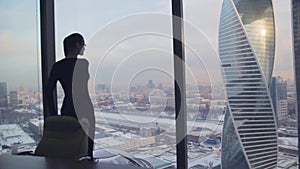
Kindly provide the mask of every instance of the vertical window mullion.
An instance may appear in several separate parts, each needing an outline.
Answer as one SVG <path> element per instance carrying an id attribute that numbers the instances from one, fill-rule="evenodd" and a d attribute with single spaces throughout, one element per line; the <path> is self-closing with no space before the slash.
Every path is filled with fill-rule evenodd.
<path id="1" fill-rule="evenodd" d="M 297 117 L 298 131 L 298 151 L 300 148 L 300 124 L 299 126 L 300 120 L 300 113 L 299 115 L 300 107 L 300 67 L 298 63 L 299 63 L 300 57 L 300 47 L 299 42 L 300 40 L 298 35 L 300 30 L 299 25 L 299 20 L 300 4 L 299 0 L 293 0 L 292 2 L 291 0 L 292 10 L 292 24 L 293 42 L 294 62 L 294 70 L 295 76 L 294 74 L 295 79 L 296 93 L 296 109 L 295 109 Z M 298 161 L 300 161 L 300 157 L 298 154 Z"/>
<path id="2" fill-rule="evenodd" d="M 176 144 L 177 168 L 180 169 L 184 169 L 188 168 L 187 161 L 187 132 L 186 109 L 186 102 L 185 71 L 185 64 L 184 41 L 183 24 L 182 20 L 183 16 L 183 11 L 182 0 L 172 0 L 172 13 L 173 41 L 174 66 L 175 101 L 176 121 L 176 140 L 177 146 Z"/>
<path id="3" fill-rule="evenodd" d="M 54 27 L 55 29 L 54 22 L 54 0 L 40 0 L 40 13 L 41 35 L 41 50 L 42 78 L 42 82 L 43 96 L 45 96 L 46 86 L 47 80 L 51 70 L 52 65 L 55 63 L 55 36 Z M 43 97 L 43 104 L 44 120 L 48 117 L 50 113 L 47 107 L 45 97 Z M 56 93 L 55 91 L 55 98 L 54 100 L 56 104 L 57 102 Z"/>

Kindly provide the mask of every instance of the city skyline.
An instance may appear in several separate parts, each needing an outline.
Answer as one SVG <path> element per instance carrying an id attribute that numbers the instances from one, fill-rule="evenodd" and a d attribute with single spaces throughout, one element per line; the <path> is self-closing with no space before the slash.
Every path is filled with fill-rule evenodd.
<path id="1" fill-rule="evenodd" d="M 1 2 L 0 7 L 3 13 L 1 20 L 3 21 L 0 28 L 0 41 L 3 45 L 0 48 L 3 61 L 1 65 L 1 69 L 0 80 L 8 83 L 12 90 L 16 88 L 22 84 L 31 88 L 38 88 L 39 72 L 40 67 L 36 61 L 39 56 L 39 38 L 38 19 L 35 7 L 39 5 L 37 1 L 31 1 L 28 3 L 15 1 Z M 86 37 L 88 45 L 87 52 L 92 49 L 88 42 L 94 38 L 95 33 L 118 20 L 125 17 L 137 14 L 146 13 L 162 13 L 168 15 L 170 14 L 170 2 L 165 1 L 163 2 L 159 1 L 143 2 L 131 1 L 129 4 L 116 6 L 113 2 L 104 3 L 93 1 L 94 4 L 77 1 L 71 4 L 75 7 L 68 9 L 63 8 L 66 2 L 57 1 L 56 6 L 57 15 L 61 15 L 57 18 L 56 37 L 56 49 L 57 59 L 63 58 L 61 44 L 63 38 L 71 32 L 76 31 L 82 32 Z M 290 28 L 291 17 L 290 4 L 286 1 L 274 0 L 275 19 L 277 24 L 276 55 L 273 76 L 280 76 L 286 79 L 294 79 L 292 62 L 291 37 L 291 26 Z M 211 48 L 217 49 L 218 45 L 217 39 L 219 18 L 221 7 L 221 1 L 216 0 L 208 1 L 196 1 L 192 0 L 184 2 L 184 20 L 190 23 L 200 30 L 206 38 L 204 43 L 211 43 Z M 214 73 L 212 64 L 219 60 L 215 50 L 211 58 L 205 63 L 206 69 L 202 66 L 199 68 L 200 61 L 195 65 L 188 65 L 197 78 L 203 77 L 202 72 L 207 79 L 216 79 L 220 82 L 220 72 L 217 68 Z M 168 73 L 172 73 L 173 65 L 167 62 L 172 61 L 172 54 L 161 52 L 165 61 L 161 63 L 167 63 L 167 69 Z M 193 57 L 189 52 L 186 56 L 188 64 L 193 64 Z M 96 55 L 96 60 L 101 60 L 95 53 L 91 53 L 86 56 L 90 59 Z M 78 10 L 80 5 L 82 11 L 88 10 L 87 12 L 79 13 L 73 10 Z M 22 24 L 22 31 L 14 26 L 16 24 Z M 167 45 L 162 49 L 172 50 L 171 45 Z M 147 41 L 144 45 L 148 46 L 153 41 Z M 110 10 L 113 6 L 115 10 L 112 13 Z M 72 19 L 74 12 L 77 19 Z M 102 39 L 109 39 L 110 34 Z M 100 9 L 94 9 L 94 6 L 99 6 Z M 141 60 L 140 63 L 144 63 L 149 61 Z M 134 41 L 130 41 L 134 45 L 138 43 Z M 189 42 L 195 40 L 186 38 Z M 111 78 L 110 72 L 106 77 Z M 142 7 L 135 8 L 136 4 Z M 97 63 L 92 62 L 91 67 Z M 153 62 L 155 66 L 160 63 Z M 6 18 L 14 18 L 14 21 L 11 20 Z M 205 83 L 199 80 L 199 84 Z M 169 40 L 162 43 L 169 43 Z M 113 65 L 114 62 L 107 62 Z M 18 70 L 13 69 L 18 66 Z M 131 28 L 138 29 L 136 26 Z M 208 71 L 209 75 L 204 72 Z M 20 11 L 18 12 L 10 12 L 12 11 Z M 171 25 L 170 21 L 167 25 Z M 149 57 L 145 54 L 145 58 Z M 29 20 L 26 18 L 33 18 Z"/>

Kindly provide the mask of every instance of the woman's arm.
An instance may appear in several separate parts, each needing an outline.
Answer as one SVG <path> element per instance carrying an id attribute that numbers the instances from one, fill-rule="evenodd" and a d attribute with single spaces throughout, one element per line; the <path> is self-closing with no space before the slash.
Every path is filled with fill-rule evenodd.
<path id="1" fill-rule="evenodd" d="M 58 78 L 57 79 L 58 74 L 56 73 L 58 73 L 55 66 L 54 64 L 50 73 L 50 75 L 47 82 L 46 93 L 46 103 L 47 107 L 46 107 L 50 116 L 57 115 L 58 115 L 57 107 L 54 103 L 54 89 L 55 89 Z"/>

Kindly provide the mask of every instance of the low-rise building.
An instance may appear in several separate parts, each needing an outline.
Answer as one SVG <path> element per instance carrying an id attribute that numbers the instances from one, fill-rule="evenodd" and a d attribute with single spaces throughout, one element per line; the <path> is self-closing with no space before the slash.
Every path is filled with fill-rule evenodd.
<path id="1" fill-rule="evenodd" d="M 6 153 L 11 154 L 16 154 L 25 151 L 34 150 L 36 145 L 36 142 L 16 124 L 8 124 L 4 125 L 0 125 L 0 144 L 1 148 L 0 150 L 0 154 Z"/>

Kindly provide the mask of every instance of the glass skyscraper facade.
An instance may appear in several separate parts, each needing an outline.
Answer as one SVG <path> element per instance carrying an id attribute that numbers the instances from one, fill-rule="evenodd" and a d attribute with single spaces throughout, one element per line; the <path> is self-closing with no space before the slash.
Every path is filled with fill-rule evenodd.
<path id="1" fill-rule="evenodd" d="M 287 107 L 287 82 L 283 80 L 284 79 L 278 76 L 279 77 L 272 77 L 272 79 L 270 85 L 270 94 L 273 106 L 273 109 L 275 113 L 277 122 L 277 125 L 279 125 L 278 121 L 282 118 L 282 117 L 287 115 L 287 113 L 286 111 L 284 115 L 283 113 L 284 113 L 282 109 L 281 109 L 284 103 Z M 286 110 L 287 112 L 287 109 Z"/>
<path id="2" fill-rule="evenodd" d="M 272 105 L 269 91 L 269 87 L 273 69 L 275 46 L 275 27 L 272 0 L 224 0 L 221 14 L 219 30 L 219 53 L 222 69 L 223 78 L 226 91 L 227 103 L 227 110 L 225 115 L 222 139 L 222 169 L 235 168 L 243 169 L 252 168 L 276 168 L 277 164 L 278 152 L 276 124 L 275 114 Z"/>

